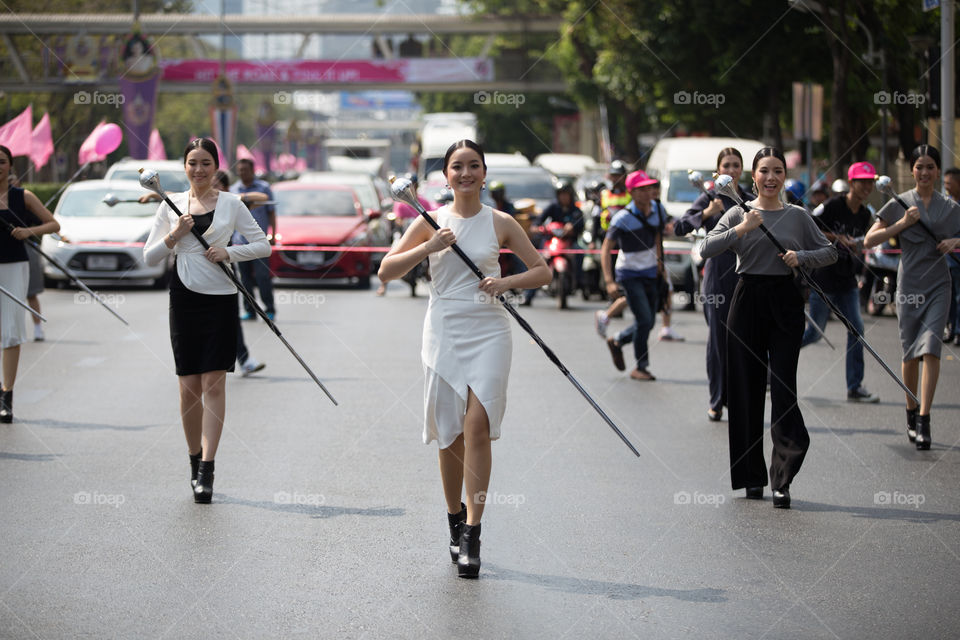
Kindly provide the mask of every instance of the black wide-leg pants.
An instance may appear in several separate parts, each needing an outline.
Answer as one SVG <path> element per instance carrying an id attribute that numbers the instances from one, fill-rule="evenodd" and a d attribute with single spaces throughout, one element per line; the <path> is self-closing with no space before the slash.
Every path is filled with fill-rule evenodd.
<path id="1" fill-rule="evenodd" d="M 804 328 L 803 299 L 791 276 L 754 276 L 747 274 L 741 276 L 734 292 L 728 319 L 727 389 L 729 414 L 729 437 L 732 489 L 767 485 L 763 448 L 763 430 L 768 364 L 770 373 L 772 457 L 769 472 L 771 487 L 778 489 L 790 484 L 801 466 L 809 445 L 809 437 L 796 398 L 796 374 L 801 340 Z"/>

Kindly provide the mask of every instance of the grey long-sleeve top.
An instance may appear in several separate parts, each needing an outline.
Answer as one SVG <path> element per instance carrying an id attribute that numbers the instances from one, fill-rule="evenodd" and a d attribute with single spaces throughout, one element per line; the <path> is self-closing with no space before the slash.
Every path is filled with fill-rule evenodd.
<path id="1" fill-rule="evenodd" d="M 744 220 L 744 209 L 736 205 L 725 213 L 714 228 L 701 243 L 700 251 L 703 258 L 711 258 L 730 248 L 737 254 L 736 272 L 740 274 L 763 275 L 789 275 L 793 272 L 778 255 L 779 251 L 758 227 L 739 238 L 734 227 Z M 802 208 L 787 204 L 783 209 L 775 211 L 762 211 L 764 225 L 785 248 L 796 252 L 801 267 L 808 268 L 818 268 L 834 263 L 837 258 L 837 251 L 818 228 L 808 213 Z"/>

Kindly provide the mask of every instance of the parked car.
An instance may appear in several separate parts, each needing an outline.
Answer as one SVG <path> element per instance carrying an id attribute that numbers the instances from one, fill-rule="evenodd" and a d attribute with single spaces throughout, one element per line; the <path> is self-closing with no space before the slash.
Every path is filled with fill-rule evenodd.
<path id="1" fill-rule="evenodd" d="M 109 167 L 104 177 L 105 180 L 130 180 L 139 181 L 139 169 L 143 168 L 155 170 L 159 173 L 161 184 L 165 191 L 172 193 L 185 191 L 189 189 L 189 182 L 185 174 L 183 161 L 177 160 L 142 160 L 122 159 Z M 141 193 L 146 192 L 145 188 Z"/>
<path id="2" fill-rule="evenodd" d="M 368 218 L 368 226 L 367 233 L 370 239 L 370 246 L 378 246 L 389 247 L 392 239 L 390 227 L 385 217 L 393 208 L 393 200 L 382 197 L 372 176 L 362 173 L 322 171 L 305 172 L 298 178 L 298 182 L 321 185 L 346 186 L 353 189 L 363 209 L 362 213 Z M 372 254 L 374 269 L 379 269 L 379 264 L 386 252 L 386 248 L 382 253 Z"/>
<path id="3" fill-rule="evenodd" d="M 50 235 L 44 235 L 41 246 L 43 251 L 66 266 L 81 280 L 107 282 L 115 281 L 148 283 L 158 287 L 166 286 L 172 259 L 152 267 L 143 262 L 143 248 L 153 224 L 158 203 L 140 204 L 135 201 L 146 192 L 136 180 L 88 180 L 69 185 L 61 197 L 53 214 L 62 225 L 57 239 Z M 51 286 L 69 281 L 60 270 L 45 261 L 44 278 Z M 103 201 L 108 196 L 113 196 L 118 202 L 112 206 Z"/>
<path id="4" fill-rule="evenodd" d="M 349 280 L 360 288 L 368 288 L 373 267 L 372 253 L 366 252 L 350 252 L 339 250 L 312 250 L 305 247 L 335 246 L 340 247 L 364 247 L 372 245 L 369 229 L 370 221 L 380 219 L 380 210 L 366 212 L 354 188 L 348 186 L 296 181 L 275 183 L 272 188 L 276 202 L 277 222 L 276 240 L 270 260 L 271 271 L 278 280 L 331 279 Z"/>
<path id="5" fill-rule="evenodd" d="M 505 193 L 507 198 L 512 201 L 524 198 L 532 198 L 536 203 L 536 209 L 538 213 L 555 200 L 555 184 L 554 177 L 546 170 L 538 167 L 490 168 L 487 173 L 486 182 L 488 184 L 494 181 L 501 181 L 505 186 Z M 481 196 L 483 202 L 492 206 L 493 202 L 488 190 L 484 190 Z"/>

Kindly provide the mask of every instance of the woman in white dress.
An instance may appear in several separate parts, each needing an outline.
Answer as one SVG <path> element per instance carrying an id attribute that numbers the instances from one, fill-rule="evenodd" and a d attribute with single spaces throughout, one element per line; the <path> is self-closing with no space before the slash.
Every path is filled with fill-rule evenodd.
<path id="1" fill-rule="evenodd" d="M 424 325 L 422 356 L 425 378 L 424 444 L 438 440 L 440 468 L 450 530 L 450 553 L 461 577 L 476 578 L 480 567 L 479 549 L 480 523 L 491 470 L 491 441 L 499 438 L 512 350 L 510 318 L 496 297 L 511 289 L 533 289 L 549 283 L 551 272 L 521 227 L 510 215 L 493 209 L 479 201 L 487 171 L 481 146 L 471 140 L 462 140 L 452 145 L 445 155 L 443 171 L 455 198 L 452 203 L 430 213 L 442 229 L 437 233 L 423 218 L 417 218 L 383 260 L 378 274 L 383 283 L 399 278 L 429 256 L 431 279 L 430 300 Z M 514 251 L 529 269 L 523 273 L 501 278 L 498 260 L 501 246 Z M 450 247 L 455 242 L 486 276 L 481 282 Z M 465 506 L 462 501 L 464 486 L 469 500 Z"/>

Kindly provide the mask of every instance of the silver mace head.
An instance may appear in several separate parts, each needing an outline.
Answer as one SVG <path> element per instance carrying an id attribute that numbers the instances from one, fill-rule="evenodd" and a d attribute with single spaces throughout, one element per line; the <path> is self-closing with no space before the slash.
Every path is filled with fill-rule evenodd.
<path id="1" fill-rule="evenodd" d="M 391 186 L 390 187 L 393 199 L 408 204 L 418 210 L 422 206 L 417 199 L 413 188 L 413 184 L 411 180 L 404 178 L 399 178 L 393 175 L 390 179 Z"/>
<path id="2" fill-rule="evenodd" d="M 158 172 L 154 170 L 140 168 L 139 172 L 140 174 L 139 181 L 141 186 L 162 196 L 166 196 L 160 182 Z"/>
<path id="3" fill-rule="evenodd" d="M 715 180 L 714 185 L 717 192 L 726 195 L 735 201 L 739 203 L 741 200 L 734 186 L 734 182 L 732 177 L 728 175 L 714 175 Z"/>
<path id="4" fill-rule="evenodd" d="M 876 177 L 876 186 L 881 192 L 885 194 L 890 195 L 892 191 L 892 181 L 890 177 L 885 175 L 881 175 Z"/>
<path id="5" fill-rule="evenodd" d="M 688 170 L 688 178 L 691 184 L 701 191 L 705 193 L 706 191 L 703 181 L 703 177 L 701 172 L 693 170 Z"/>
<path id="6" fill-rule="evenodd" d="M 112 193 L 108 193 L 101 201 L 109 207 L 113 207 L 120 202 L 116 195 Z"/>

